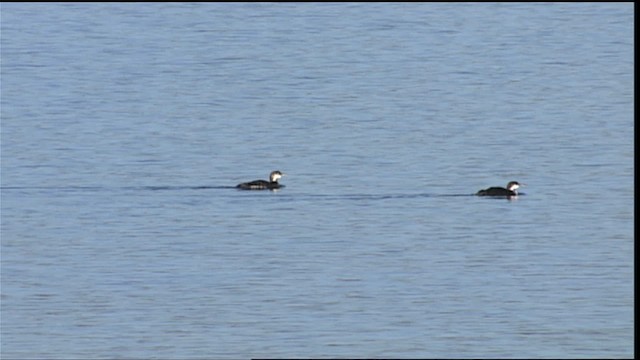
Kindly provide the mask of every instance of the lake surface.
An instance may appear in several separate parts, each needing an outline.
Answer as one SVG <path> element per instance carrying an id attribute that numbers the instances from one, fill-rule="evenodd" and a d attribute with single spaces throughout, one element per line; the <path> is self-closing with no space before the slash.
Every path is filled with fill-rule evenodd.
<path id="1" fill-rule="evenodd" d="M 8 359 L 137 358 L 186 359 L 233 359 L 257 357 L 391 358 L 628 358 L 634 355 L 634 3 L 539 4 L 377 3 L 64 3 L 2 3 L 1 20 L 1 356 Z M 281 191 L 252 192 L 233 189 L 236 183 L 263 178 L 276 168 L 286 173 Z M 504 185 L 512 179 L 526 184 L 520 197 L 510 200 L 471 196 L 481 188 Z"/>

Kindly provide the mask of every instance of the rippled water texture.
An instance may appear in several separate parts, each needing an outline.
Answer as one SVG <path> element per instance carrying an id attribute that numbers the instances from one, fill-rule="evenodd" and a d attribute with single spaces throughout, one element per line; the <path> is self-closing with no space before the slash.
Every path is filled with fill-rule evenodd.
<path id="1" fill-rule="evenodd" d="M 1 358 L 94 358 L 233 359 L 257 357 L 286 358 L 628 358 L 633 355 L 634 85 L 633 5 L 629 3 L 489 4 L 429 3 L 2 3 L 1 14 Z M 478 190 L 512 181 L 525 182 L 524 195 L 510 200 L 472 196 Z M 236 183 L 265 178 L 275 169 L 285 172 L 279 192 L 237 191 Z"/>

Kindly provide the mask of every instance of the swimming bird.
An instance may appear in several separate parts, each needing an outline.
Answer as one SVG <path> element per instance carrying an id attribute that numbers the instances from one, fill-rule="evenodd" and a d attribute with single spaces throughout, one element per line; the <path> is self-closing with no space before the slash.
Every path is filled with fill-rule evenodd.
<path id="1" fill-rule="evenodd" d="M 516 181 L 512 181 L 508 183 L 506 188 L 498 187 L 492 187 L 478 191 L 475 195 L 482 196 L 505 196 L 509 197 L 518 195 L 517 189 L 522 185 Z"/>
<path id="2" fill-rule="evenodd" d="M 242 183 L 237 185 L 236 188 L 243 190 L 264 190 L 268 189 L 271 190 L 278 189 L 285 186 L 278 183 L 278 181 L 284 174 L 277 170 L 270 173 L 269 181 L 263 180 L 257 180 L 249 182 Z"/>

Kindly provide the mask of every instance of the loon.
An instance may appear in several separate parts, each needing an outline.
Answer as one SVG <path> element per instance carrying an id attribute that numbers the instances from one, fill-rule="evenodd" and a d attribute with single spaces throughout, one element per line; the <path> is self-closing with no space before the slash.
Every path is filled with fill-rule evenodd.
<path id="1" fill-rule="evenodd" d="M 270 173 L 269 181 L 263 180 L 257 180 L 249 182 L 239 184 L 235 187 L 242 190 L 267 190 L 265 189 L 271 190 L 278 189 L 285 186 L 278 183 L 278 179 L 285 175 L 277 170 Z"/>
<path id="2" fill-rule="evenodd" d="M 482 196 L 505 196 L 509 197 L 518 195 L 517 189 L 522 185 L 516 181 L 512 181 L 508 183 L 506 188 L 498 187 L 492 187 L 478 191 L 475 195 Z"/>

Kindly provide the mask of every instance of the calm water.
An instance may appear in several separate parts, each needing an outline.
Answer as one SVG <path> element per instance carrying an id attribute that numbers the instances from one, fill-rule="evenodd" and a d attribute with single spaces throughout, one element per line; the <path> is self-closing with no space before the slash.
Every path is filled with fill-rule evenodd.
<path id="1" fill-rule="evenodd" d="M 633 4 L 455 4 L 308 3 L 288 4 L 49 4 L 3 3 L 1 9 L 1 350 L 2 358 L 107 358 L 396 357 L 619 358 L 633 356 L 634 86 Z M 241 192 L 229 187 L 243 181 L 264 178 L 275 168 L 287 173 L 279 192 Z M 469 196 L 481 188 L 504 184 L 511 179 L 528 184 L 515 201 Z"/>

